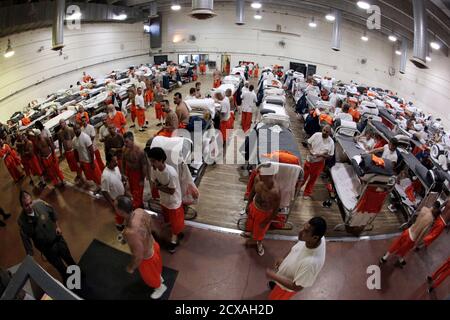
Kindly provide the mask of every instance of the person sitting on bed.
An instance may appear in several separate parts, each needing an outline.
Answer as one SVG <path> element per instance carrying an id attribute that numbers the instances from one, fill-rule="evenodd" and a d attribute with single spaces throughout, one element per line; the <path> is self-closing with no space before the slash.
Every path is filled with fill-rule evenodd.
<path id="1" fill-rule="evenodd" d="M 366 133 L 356 138 L 355 137 L 355 142 L 357 142 L 359 146 L 363 148 L 366 152 L 369 152 L 373 150 L 375 145 L 375 133 L 369 130 Z"/>
<path id="2" fill-rule="evenodd" d="M 344 104 L 341 111 L 342 112 L 336 113 L 335 118 L 335 120 L 340 119 L 340 120 L 353 122 L 353 117 L 350 113 L 349 115 L 350 106 L 348 104 Z"/>
<path id="3" fill-rule="evenodd" d="M 395 167 L 397 163 L 398 159 L 397 150 L 398 144 L 398 140 L 394 137 L 389 143 L 385 145 L 381 148 L 377 148 L 368 153 L 370 154 L 375 154 L 381 152 L 383 152 L 381 156 L 381 158 L 389 160 L 393 163 L 393 167 Z"/>

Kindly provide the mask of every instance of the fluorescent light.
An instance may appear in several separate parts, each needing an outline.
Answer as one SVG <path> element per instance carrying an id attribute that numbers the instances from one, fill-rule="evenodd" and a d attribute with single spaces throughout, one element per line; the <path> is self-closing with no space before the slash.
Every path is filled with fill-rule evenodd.
<path id="1" fill-rule="evenodd" d="M 13 51 L 14 50 L 5 52 L 4 57 L 7 58 L 11 57 L 16 53 Z"/>
<path id="2" fill-rule="evenodd" d="M 127 17 L 127 15 L 123 13 L 118 15 L 113 15 L 113 19 L 116 20 L 125 20 Z"/>
<path id="3" fill-rule="evenodd" d="M 435 50 L 440 50 L 441 47 L 440 44 L 434 41 L 430 43 L 431 48 L 433 48 Z"/>
<path id="4" fill-rule="evenodd" d="M 314 17 L 312 17 L 310 22 L 309 23 L 309 27 L 314 28 L 318 27 L 317 26 L 317 22 L 316 24 Z"/>
<path id="5" fill-rule="evenodd" d="M 148 25 L 144 25 L 144 31 L 146 32 L 150 32 L 150 26 Z"/>
<path id="6" fill-rule="evenodd" d="M 255 9 L 260 9 L 262 6 L 263 5 L 259 2 L 252 2 L 251 5 L 252 8 Z"/>
<path id="7" fill-rule="evenodd" d="M 365 35 L 364 34 L 361 38 L 361 40 L 365 42 L 369 41 L 369 38 Z"/>
<path id="8" fill-rule="evenodd" d="M 358 7 L 364 10 L 370 9 L 371 5 L 368 3 L 364 1 L 358 1 L 357 4 Z"/>
<path id="9" fill-rule="evenodd" d="M 427 56 L 426 59 L 427 62 L 431 62 L 432 60 L 430 56 Z"/>
<path id="10" fill-rule="evenodd" d="M 336 20 L 334 19 L 336 19 L 334 15 L 330 13 L 331 14 L 328 14 L 325 16 L 326 20 L 332 22 Z"/>
<path id="11" fill-rule="evenodd" d="M 402 54 L 403 53 L 399 50 L 397 50 L 396 49 L 395 54 L 401 56 Z"/>
<path id="12" fill-rule="evenodd" d="M 15 53 L 15 52 L 12 48 L 11 44 L 10 39 L 8 39 L 8 43 L 7 48 L 4 55 L 5 58 L 9 58 L 13 56 Z"/>
<path id="13" fill-rule="evenodd" d="M 70 15 L 66 16 L 66 20 L 76 20 L 80 19 L 82 15 L 81 12 L 76 12 Z"/>
<path id="14" fill-rule="evenodd" d="M 254 15 L 254 19 L 259 20 L 263 19 L 262 18 L 262 16 L 261 15 L 257 13 L 257 14 Z"/>
<path id="15" fill-rule="evenodd" d="M 179 11 L 181 8 L 182 7 L 178 4 L 174 4 L 171 6 L 171 10 L 175 11 Z"/>
<path id="16" fill-rule="evenodd" d="M 391 42 L 396 42 L 397 41 L 397 37 L 393 35 L 391 35 L 390 34 L 389 39 Z"/>

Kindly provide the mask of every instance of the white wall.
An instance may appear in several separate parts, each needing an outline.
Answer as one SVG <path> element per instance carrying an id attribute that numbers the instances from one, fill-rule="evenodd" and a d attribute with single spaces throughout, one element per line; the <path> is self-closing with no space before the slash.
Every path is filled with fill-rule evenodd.
<path id="1" fill-rule="evenodd" d="M 406 75 L 400 75 L 398 71 L 401 60 L 394 54 L 394 45 L 378 32 L 369 32 L 370 41 L 366 43 L 360 40 L 363 30 L 348 23 L 343 23 L 341 51 L 337 53 L 331 49 L 331 40 L 332 24 L 325 21 L 324 17 L 316 17 L 319 26 L 315 29 L 308 28 L 308 23 L 312 14 L 305 12 L 302 17 L 291 14 L 263 13 L 263 19 L 259 21 L 253 19 L 253 11 L 246 7 L 246 26 L 235 26 L 235 8 L 230 6 L 215 7 L 218 16 L 212 19 L 202 21 L 187 17 L 187 11 L 163 15 L 163 44 L 162 51 L 168 53 L 170 60 L 178 61 L 178 53 L 198 52 L 210 54 L 210 60 L 216 60 L 219 69 L 221 53 L 229 53 L 232 57 L 232 67 L 242 60 L 256 61 L 261 65 L 281 64 L 288 68 L 290 60 L 318 65 L 317 72 L 322 75 L 329 75 L 346 82 L 353 80 L 373 86 L 392 89 L 420 106 L 426 111 L 443 118 L 444 122 L 450 127 L 450 112 L 446 111 L 447 105 L 450 105 L 450 59 L 438 51 L 433 54 L 429 70 L 423 71 L 416 68 L 412 63 L 408 62 Z M 282 25 L 282 31 L 299 34 L 301 38 L 262 32 L 261 29 L 276 30 L 276 24 Z M 392 65 L 397 71 L 395 76 L 390 76 L 388 70 Z M 188 43 L 189 35 L 196 35 L 196 43 Z M 281 48 L 276 44 L 283 39 L 286 43 L 285 48 Z M 360 63 L 361 58 L 366 58 L 368 62 L 364 65 Z"/>
<path id="2" fill-rule="evenodd" d="M 142 23 L 130 24 L 110 24 L 82 24 L 80 30 L 64 30 L 64 44 L 63 55 L 51 50 L 51 28 L 45 28 L 10 36 L 15 55 L 8 59 L 0 56 L 0 100 L 17 92 L 18 93 L 0 102 L 0 121 L 4 121 L 14 112 L 22 109 L 27 103 L 36 98 L 43 97 L 61 88 L 67 88 L 81 79 L 82 71 L 86 71 L 94 77 L 100 77 L 116 68 L 125 68 L 132 64 L 136 64 L 150 62 L 149 51 L 149 36 L 144 34 Z M 0 41 L 2 49 L 7 41 L 3 37 Z M 38 53 L 38 49 L 43 46 L 44 50 Z"/>

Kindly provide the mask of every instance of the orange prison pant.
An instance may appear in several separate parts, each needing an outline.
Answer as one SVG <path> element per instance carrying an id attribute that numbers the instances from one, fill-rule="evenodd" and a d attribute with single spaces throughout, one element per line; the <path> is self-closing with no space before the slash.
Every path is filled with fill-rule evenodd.
<path id="1" fill-rule="evenodd" d="M 268 230 L 270 226 L 270 222 L 263 228 L 261 227 L 261 223 L 273 214 L 272 213 L 263 211 L 259 209 L 255 206 L 253 202 L 249 205 L 249 213 L 246 226 L 246 230 L 252 233 L 253 240 L 260 241 L 264 239 L 265 235 Z"/>
<path id="2" fill-rule="evenodd" d="M 325 161 L 316 162 L 312 163 L 306 161 L 304 167 L 304 179 L 303 184 L 307 183 L 304 192 L 304 196 L 311 196 L 316 182 L 319 177 L 325 166 Z"/>
<path id="3" fill-rule="evenodd" d="M 177 235 L 183 231 L 184 227 L 184 210 L 183 206 L 178 207 L 180 208 L 174 209 L 169 209 L 163 206 L 161 206 L 163 215 L 166 222 L 170 222 L 172 234 Z"/>
<path id="4" fill-rule="evenodd" d="M 142 278 L 147 285 L 152 288 L 159 288 L 161 285 L 162 263 L 159 244 L 154 240 L 153 249 L 153 256 L 150 258 L 142 261 L 139 266 L 139 271 Z"/>

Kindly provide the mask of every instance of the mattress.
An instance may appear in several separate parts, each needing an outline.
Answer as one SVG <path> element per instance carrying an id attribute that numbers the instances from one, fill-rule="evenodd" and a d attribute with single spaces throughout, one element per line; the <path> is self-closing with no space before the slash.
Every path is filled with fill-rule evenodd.
<path id="1" fill-rule="evenodd" d="M 276 95 L 268 95 L 270 96 L 265 96 L 263 100 L 263 104 L 265 102 L 269 104 L 278 105 L 283 107 L 285 105 L 286 99 L 284 96 Z"/>
<path id="2" fill-rule="evenodd" d="M 387 127 L 382 123 L 380 122 L 375 121 L 371 121 L 370 123 L 378 132 L 381 135 L 386 139 L 389 141 L 391 141 L 395 136 L 393 132 Z"/>
<path id="3" fill-rule="evenodd" d="M 408 152 L 402 151 L 400 153 L 404 161 L 407 166 L 420 180 L 427 188 L 430 188 L 434 182 L 430 175 L 428 173 L 428 169 L 420 163 L 420 161 L 412 154 Z"/>
<path id="4" fill-rule="evenodd" d="M 260 128 L 252 130 L 248 136 L 246 137 L 244 145 L 240 149 L 241 153 L 245 155 L 245 160 L 252 164 L 259 164 L 263 154 L 271 153 L 277 151 L 287 151 L 293 154 L 301 160 L 301 155 L 294 135 L 291 130 L 286 128 L 276 127 L 281 129 L 281 132 L 276 133 L 269 129 L 275 127 L 272 125 L 262 125 Z M 266 130 L 267 133 L 260 134 Z M 273 145 L 271 144 L 273 139 Z M 277 139 L 279 143 L 276 143 Z"/>
<path id="5" fill-rule="evenodd" d="M 76 114 L 77 113 L 73 110 L 68 110 L 64 112 L 51 119 L 44 124 L 44 127 L 49 130 L 51 130 L 58 125 L 60 120 L 62 119 L 67 121 L 68 120 Z"/>
<path id="6" fill-rule="evenodd" d="M 271 114 L 271 113 L 281 116 L 289 117 L 284 107 L 277 105 L 271 104 L 264 102 L 262 103 L 260 111 L 261 115 L 267 114 Z"/>
<path id="7" fill-rule="evenodd" d="M 381 108 L 380 106 L 379 111 L 379 115 L 393 124 L 396 124 L 396 120 L 394 116 L 385 108 Z"/>
<path id="8" fill-rule="evenodd" d="M 337 143 L 341 146 L 344 152 L 347 156 L 350 160 L 351 159 L 355 156 L 365 153 L 365 150 L 361 147 L 355 142 L 353 137 L 339 136 L 335 137 Z"/>
<path id="9" fill-rule="evenodd" d="M 211 118 L 214 118 L 216 112 L 215 107 L 215 103 L 214 99 L 190 99 L 192 100 L 188 100 L 184 101 L 188 107 L 189 108 L 191 109 L 191 115 L 196 115 L 203 116 L 203 112 L 202 111 L 206 109 L 210 112 L 211 116 Z"/>
<path id="10" fill-rule="evenodd" d="M 221 86 L 217 88 L 211 89 L 211 96 L 213 96 L 214 98 L 215 93 L 220 92 L 222 92 L 222 94 L 225 94 L 226 90 L 231 89 L 233 95 L 236 92 L 237 88 L 232 84 L 222 84 Z"/>
<path id="11" fill-rule="evenodd" d="M 347 211 L 352 211 L 356 206 L 358 202 L 358 198 L 361 191 L 361 183 L 356 174 L 352 166 L 348 164 L 344 163 L 336 163 L 331 169 L 331 174 L 334 184 L 336 192 L 342 204 Z"/>

